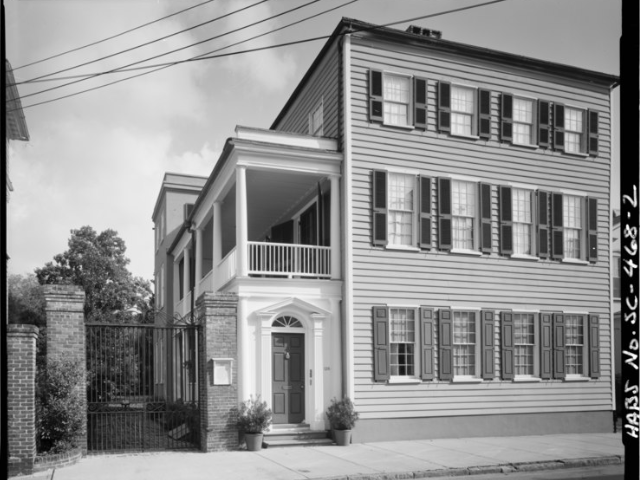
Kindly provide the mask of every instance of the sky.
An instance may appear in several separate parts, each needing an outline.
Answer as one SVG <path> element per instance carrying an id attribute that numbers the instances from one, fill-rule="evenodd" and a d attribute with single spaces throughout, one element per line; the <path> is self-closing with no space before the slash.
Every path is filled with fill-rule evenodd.
<path id="1" fill-rule="evenodd" d="M 14 188 L 7 209 L 7 248 L 10 274 L 29 274 L 67 249 L 70 231 L 88 224 L 99 232 L 111 227 L 126 243 L 131 273 L 149 280 L 153 279 L 154 240 L 151 217 L 165 171 L 209 176 L 227 138 L 234 136 L 235 125 L 269 128 L 325 41 L 314 42 L 182 64 L 49 103 L 34 105 L 149 71 L 141 70 L 102 75 L 46 92 L 41 91 L 80 79 L 25 83 L 18 86 L 30 135 L 29 142 L 11 142 L 10 177 Z M 4 0 L 6 54 L 18 83 L 89 62 L 95 62 L 57 74 L 67 76 L 108 71 L 178 49 L 183 50 L 148 61 L 140 66 L 191 58 L 345 4 L 349 4 L 299 24 L 220 52 L 233 52 L 330 34 L 343 16 L 377 24 L 395 22 L 480 4 L 487 0 L 305 0 L 216 0 L 109 40 L 23 68 L 19 67 L 82 47 L 199 4 L 206 0 Z M 445 39 L 612 74 L 619 75 L 619 41 L 621 33 L 621 0 L 506 0 L 493 4 L 399 24 L 393 28 L 405 29 L 410 23 L 441 31 Z M 619 126 L 614 121 L 612 208 L 619 208 Z M 141 45 L 222 16 L 216 21 L 138 48 Z M 230 34 L 234 30 L 303 5 L 300 9 Z M 619 115 L 619 87 L 612 95 L 615 116 Z"/>

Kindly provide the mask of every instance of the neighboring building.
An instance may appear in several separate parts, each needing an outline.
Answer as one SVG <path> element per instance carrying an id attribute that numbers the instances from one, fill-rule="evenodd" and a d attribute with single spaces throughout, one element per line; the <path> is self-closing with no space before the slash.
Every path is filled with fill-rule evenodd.
<path id="1" fill-rule="evenodd" d="M 612 276 L 612 310 L 614 322 L 614 368 L 616 383 L 616 409 L 620 414 L 623 405 L 622 401 L 621 380 L 622 363 L 621 346 L 621 278 L 622 274 L 621 251 L 621 219 L 619 211 L 613 210 L 612 221 L 611 236 L 612 248 L 611 246 Z"/>
<path id="2" fill-rule="evenodd" d="M 206 292 L 234 292 L 239 296 L 237 332 L 238 358 L 238 402 L 258 393 L 270 403 L 276 424 L 308 424 L 313 431 L 327 428 L 324 413 L 332 398 L 349 395 L 360 413 L 353 441 L 494 435 L 612 431 L 613 396 L 609 234 L 611 147 L 610 92 L 619 82 L 615 76 L 448 41 L 439 32 L 411 26 L 406 32 L 343 18 L 268 131 L 238 126 L 185 218 L 174 218 L 173 238 L 158 264 L 157 296 L 165 298 L 167 311 L 188 318 L 194 297 Z M 163 229 L 156 206 L 156 229 Z"/>

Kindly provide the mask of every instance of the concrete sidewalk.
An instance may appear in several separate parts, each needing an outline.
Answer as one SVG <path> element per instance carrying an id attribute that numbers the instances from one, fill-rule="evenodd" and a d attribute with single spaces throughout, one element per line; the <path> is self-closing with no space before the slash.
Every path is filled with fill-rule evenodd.
<path id="1" fill-rule="evenodd" d="M 240 451 L 211 453 L 185 452 L 169 452 L 88 456 L 76 464 L 28 476 L 13 477 L 22 480 L 110 480 L 114 479 L 151 480 L 241 480 L 245 479 L 268 480 L 328 479 L 335 480 L 378 480 L 421 478 L 481 474 L 504 474 L 513 472 L 623 463 L 624 448 L 619 434 L 576 434 L 509 437 L 492 437 L 365 443 L 342 447 L 334 446 L 273 448 L 255 452 Z"/>

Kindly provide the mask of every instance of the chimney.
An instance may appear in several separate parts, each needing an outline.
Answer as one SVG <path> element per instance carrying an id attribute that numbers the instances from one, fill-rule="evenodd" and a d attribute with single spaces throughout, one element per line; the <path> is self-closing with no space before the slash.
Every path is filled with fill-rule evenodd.
<path id="1" fill-rule="evenodd" d="M 427 37 L 438 39 L 442 38 L 442 32 L 437 30 L 428 29 L 415 25 L 410 25 L 406 30 L 406 32 Z"/>

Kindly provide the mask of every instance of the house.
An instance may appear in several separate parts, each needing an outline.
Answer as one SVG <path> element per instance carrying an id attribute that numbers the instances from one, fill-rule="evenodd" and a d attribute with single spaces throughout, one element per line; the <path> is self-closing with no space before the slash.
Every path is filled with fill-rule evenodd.
<path id="1" fill-rule="evenodd" d="M 169 227 L 157 209 L 153 217 L 157 229 L 171 231 L 174 240 L 156 257 L 157 287 L 167 314 L 188 317 L 196 299 L 208 291 L 237 293 L 237 334 L 227 338 L 237 344 L 238 402 L 259 393 L 274 410 L 274 424 L 306 424 L 312 431 L 328 428 L 324 413 L 332 397 L 351 396 L 360 414 L 353 441 L 493 435 L 611 431 L 614 406 L 609 231 L 611 152 L 611 91 L 619 82 L 615 76 L 446 40 L 440 32 L 415 26 L 403 31 L 345 18 L 340 22 L 269 129 L 238 127 L 194 200 Z"/>
<path id="2" fill-rule="evenodd" d="M 613 210 L 611 233 L 611 239 L 612 245 L 611 249 L 612 273 L 612 311 L 614 326 L 614 367 L 616 391 L 617 412 L 621 414 L 622 408 L 622 393 L 621 389 L 622 385 L 621 374 L 622 370 L 621 309 L 621 278 L 622 274 L 621 249 L 621 219 L 619 210 Z"/>

